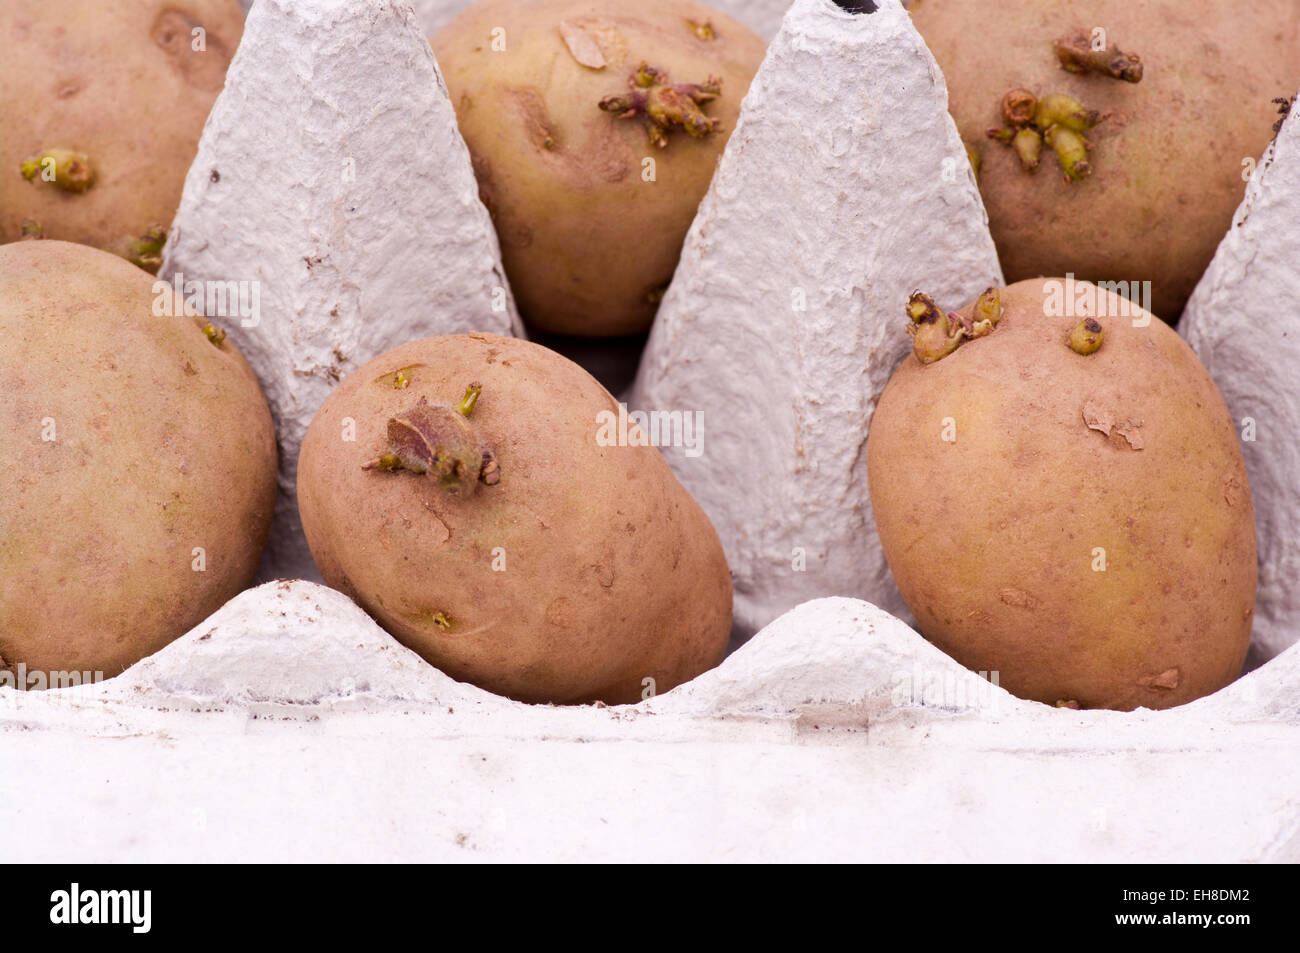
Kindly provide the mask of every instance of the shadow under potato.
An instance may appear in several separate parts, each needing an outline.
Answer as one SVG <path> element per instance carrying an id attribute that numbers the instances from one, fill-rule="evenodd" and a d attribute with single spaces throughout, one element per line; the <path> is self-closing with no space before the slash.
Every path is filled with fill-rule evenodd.
<path id="1" fill-rule="evenodd" d="M 577 364 L 598 380 L 602 386 L 619 400 L 631 388 L 647 339 L 647 334 L 602 339 L 573 337 L 528 329 L 529 340 L 556 352 Z"/>

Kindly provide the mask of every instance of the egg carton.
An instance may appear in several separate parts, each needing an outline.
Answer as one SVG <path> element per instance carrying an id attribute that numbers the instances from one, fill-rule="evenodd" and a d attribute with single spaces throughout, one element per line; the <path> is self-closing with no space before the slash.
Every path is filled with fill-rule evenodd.
<path id="1" fill-rule="evenodd" d="M 297 447 L 316 407 L 339 378 L 384 349 L 419 336 L 469 330 L 521 334 L 495 243 L 426 35 L 464 3 L 375 0 L 257 0 L 186 183 L 161 277 L 260 282 L 260 319 L 223 319 L 263 381 L 281 439 L 281 499 L 259 586 L 241 594 L 189 633 L 111 680 L 41 692 L 0 691 L 0 757 L 11 766 L 0 789 L 8 858 L 30 860 L 985 860 L 1300 861 L 1300 659 L 1293 608 L 1296 447 L 1282 447 L 1297 411 L 1284 301 L 1300 301 L 1300 281 L 1287 260 L 1300 212 L 1300 129 L 1288 123 L 1261 162 L 1233 227 L 1192 300 L 1182 329 L 1216 377 L 1236 417 L 1254 414 L 1269 439 L 1245 447 L 1260 522 L 1261 584 L 1251 671 L 1216 694 L 1169 711 L 1072 711 L 1020 700 L 937 650 L 910 627 L 875 538 L 862 456 L 874 402 L 907 346 L 898 306 L 918 286 L 953 308 L 1002 279 L 978 192 L 951 118 L 941 73 L 897 0 L 878 0 L 875 13 L 852 15 L 826 0 L 719 3 L 773 40 L 689 237 L 627 398 L 633 406 L 706 409 L 708 453 L 663 452 L 720 531 L 736 583 L 737 647 L 719 667 L 670 692 L 629 706 L 526 706 L 451 679 L 396 642 L 345 596 L 319 584 L 292 507 Z"/>

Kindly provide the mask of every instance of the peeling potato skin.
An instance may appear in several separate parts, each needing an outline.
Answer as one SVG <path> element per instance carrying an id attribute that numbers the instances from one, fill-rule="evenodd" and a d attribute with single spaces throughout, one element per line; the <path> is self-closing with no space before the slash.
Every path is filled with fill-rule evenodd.
<path id="1" fill-rule="evenodd" d="M 908 10 L 943 71 L 949 93 L 949 107 L 963 139 L 981 151 L 980 188 L 1007 281 L 1071 272 L 1086 280 L 1150 280 L 1153 284 L 1152 311 L 1172 324 L 1176 320 L 1223 237 L 1244 194 L 1243 159 L 1259 159 L 1272 138 L 1276 96 L 1291 96 L 1300 84 L 1300 5 L 1290 0 L 1243 0 L 1231 3 L 1160 0 L 916 0 Z M 1021 86 L 1040 95 L 1063 92 L 1110 117 L 1089 132 L 1091 176 L 1064 185 L 1056 157 L 1046 149 L 1036 174 L 1025 173 L 1012 150 L 988 142 L 985 129 L 998 124 L 998 102 L 1007 91 Z M 1077 28 L 1089 31 L 1102 26 L 1115 46 L 1140 56 L 1146 70 L 1136 85 L 1096 74 L 1074 75 L 1060 68 L 1052 42 Z"/>
<path id="2" fill-rule="evenodd" d="M 124 260 L 102 251 L 57 240 L 0 245 L 0 500 L 0 657 L 29 671 L 91 671 L 112 677 L 198 624 L 252 582 L 270 524 L 276 487 L 276 447 L 271 415 L 256 378 L 234 345 L 235 333 L 216 348 L 193 316 L 154 316 L 153 278 Z M 206 550 L 206 570 L 193 571 L 194 546 Z M 43 440 L 44 419 L 53 419 L 55 441 Z"/>
<path id="3" fill-rule="evenodd" d="M 894 579 L 927 638 L 973 671 L 998 671 L 1002 688 L 1048 704 L 1071 698 L 1086 708 L 1167 708 L 1213 692 L 1238 677 L 1248 648 L 1257 577 L 1253 509 L 1236 430 L 1208 373 L 1174 331 L 1154 317 L 1147 328 L 1134 328 L 1130 317 L 1100 317 L 1106 341 L 1095 354 L 1077 355 L 1065 342 L 1079 316 L 1044 316 L 1044 281 L 1035 278 L 1002 290 L 1003 318 L 992 333 L 927 366 L 909 354 L 884 391 L 871 423 L 867 457 L 869 487 L 879 533 Z M 1139 425 L 1141 450 L 1120 434 L 1100 432 L 1098 418 Z M 1093 572 L 1094 547 L 1105 548 L 1106 572 Z M 955 443 L 942 440 L 945 417 L 955 421 Z"/>
<path id="4" fill-rule="evenodd" d="M 0 119 L 0 244 L 19 240 L 24 218 L 40 223 L 47 238 L 78 242 L 128 256 L 132 243 L 154 226 L 170 227 L 205 121 L 223 84 L 226 68 L 242 36 L 243 16 L 237 0 L 141 0 L 108 6 L 98 0 L 62 0 L 56 3 L 0 3 Z M 96 168 L 96 183 L 82 194 L 67 194 L 40 181 L 27 182 L 16 172 L 22 160 L 47 148 L 68 148 L 87 153 Z M 190 31 L 196 23 L 206 30 L 206 52 L 192 51 Z"/>
<path id="5" fill-rule="evenodd" d="M 306 433 L 299 460 L 298 503 L 308 543 L 325 581 L 354 599 L 400 641 L 455 678 L 525 702 L 639 702 L 647 676 L 661 693 L 715 666 L 722 658 L 730 632 L 732 588 L 725 556 L 708 518 L 675 479 L 657 448 L 597 444 L 597 413 L 618 408 L 608 392 L 576 365 L 537 344 L 485 334 L 429 338 L 392 349 L 346 377 L 321 407 Z M 428 477 L 361 469 L 386 448 L 388 420 L 421 400 L 450 407 L 472 381 L 483 389 L 468 422 L 498 462 L 499 482 L 464 496 L 448 496 Z M 356 442 L 341 440 L 346 417 L 356 421 Z M 408 367 L 406 387 L 393 387 L 392 371 Z M 492 569 L 499 548 L 505 555 L 505 572 Z"/>
<path id="6" fill-rule="evenodd" d="M 645 333 L 658 307 L 653 291 L 671 280 L 684 239 L 739 113 L 740 103 L 765 52 L 764 42 L 746 27 L 717 12 L 685 0 L 531 0 L 485 0 L 466 9 L 431 39 L 471 154 L 482 195 L 498 229 L 504 264 L 522 315 L 531 326 L 548 332 L 597 337 Z M 667 71 L 671 83 L 703 83 L 710 75 L 722 77 L 722 95 L 705 110 L 721 120 L 721 131 L 698 141 L 676 130 L 663 150 L 651 146 L 640 121 L 619 119 L 597 107 L 602 97 L 626 92 L 628 77 L 643 60 Z M 608 65 L 598 71 L 580 65 L 561 37 L 561 22 L 585 24 L 597 36 Z M 716 38 L 705 41 L 696 36 L 688 21 L 712 21 Z M 657 182 L 642 182 L 642 159 L 654 157 Z M 492 52 L 492 30 L 505 28 L 507 51 Z"/>

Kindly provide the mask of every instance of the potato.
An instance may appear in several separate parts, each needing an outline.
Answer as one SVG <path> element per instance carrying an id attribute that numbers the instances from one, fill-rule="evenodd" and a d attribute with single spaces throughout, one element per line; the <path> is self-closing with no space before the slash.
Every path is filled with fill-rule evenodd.
<path id="1" fill-rule="evenodd" d="M 213 341 L 204 333 L 205 321 L 190 314 L 172 315 L 171 294 L 155 291 L 152 277 L 112 254 L 68 242 L 34 241 L 0 246 L 0 453 L 6 465 L 0 470 L 0 656 L 11 667 L 24 663 L 30 673 L 89 672 L 113 676 L 196 625 L 252 581 L 272 515 L 276 473 L 275 441 L 269 410 L 253 373 L 229 340 Z"/>
<path id="2" fill-rule="evenodd" d="M 974 671 L 997 672 L 1001 686 L 1024 698 L 1094 708 L 1164 708 L 1187 702 L 1225 686 L 1240 673 L 1250 636 L 1257 572 L 1252 502 L 1240 447 L 1223 401 L 1204 368 L 1172 329 L 1117 296 L 1083 283 L 1036 279 L 1010 285 L 960 312 L 977 335 L 984 316 L 992 327 L 952 349 L 934 346 L 947 318 L 938 310 L 917 308 L 916 351 L 904 360 L 881 397 L 867 440 L 868 482 L 879 534 L 895 581 L 927 638 Z"/>
<path id="3" fill-rule="evenodd" d="M 602 428 L 620 407 L 586 371 L 537 344 L 482 333 L 428 338 L 391 349 L 348 376 L 325 401 L 307 431 L 299 458 L 298 502 L 308 543 L 325 582 L 353 598 L 396 638 L 453 677 L 529 703 L 632 702 L 685 681 L 720 662 L 730 633 L 732 585 L 720 542 L 708 519 L 675 479 L 657 448 L 638 444 L 635 425 L 624 442 Z"/>
<path id="4" fill-rule="evenodd" d="M 16 241 L 27 231 L 107 249 L 154 272 L 205 122 L 242 33 L 243 16 L 237 0 L 136 0 L 108 8 L 97 0 L 62 0 L 56 3 L 3 3 L 0 11 L 0 121 L 0 243 Z"/>
<path id="5" fill-rule="evenodd" d="M 627 0 L 482 0 L 461 13 L 431 39 L 472 158 L 481 193 L 497 227 L 505 268 L 524 320 L 533 328 L 570 335 L 615 336 L 646 332 L 675 269 L 683 242 L 765 49 L 761 39 L 737 22 L 698 3 L 670 0 L 650 4 Z M 697 125 L 648 126 L 642 114 L 620 119 L 621 110 L 646 91 L 628 89 L 642 63 L 660 71 L 650 101 L 671 108 L 670 95 Z M 671 86 L 708 83 L 719 80 L 715 94 L 687 89 L 703 101 L 698 105 Z"/>
<path id="6" fill-rule="evenodd" d="M 949 89 L 951 112 L 965 141 L 980 153 L 980 186 L 1007 281 L 1067 273 L 1093 281 L 1151 281 L 1150 309 L 1173 323 L 1230 225 L 1251 168 L 1270 141 L 1278 107 L 1272 99 L 1293 96 L 1300 84 L 1300 6 L 1292 0 L 1245 0 L 1229 3 L 1182 0 L 1099 0 L 1085 5 L 1069 0 L 916 0 L 908 9 L 942 69 Z M 1004 126 L 999 107 L 1005 94 L 1020 87 L 1039 97 L 1064 93 L 1107 118 L 1082 134 L 1094 147 L 1083 155 L 1092 172 L 1068 184 L 1051 146 L 1042 142 L 1038 169 L 1027 173 L 1013 148 L 988 139 L 987 130 Z M 1081 31 L 1090 50 L 1095 27 L 1109 50 L 1138 56 L 1143 70 L 1139 83 L 1128 82 L 1094 71 L 1078 74 L 1063 69 L 1053 42 Z"/>

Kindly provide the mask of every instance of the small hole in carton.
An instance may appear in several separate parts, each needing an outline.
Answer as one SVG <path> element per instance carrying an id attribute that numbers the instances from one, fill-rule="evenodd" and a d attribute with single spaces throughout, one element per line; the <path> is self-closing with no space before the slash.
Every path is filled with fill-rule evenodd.
<path id="1" fill-rule="evenodd" d="M 870 14 L 878 11 L 877 3 L 873 0 L 834 0 L 837 6 L 849 13 L 860 14 Z"/>

